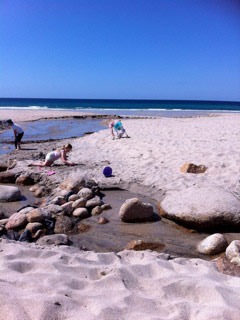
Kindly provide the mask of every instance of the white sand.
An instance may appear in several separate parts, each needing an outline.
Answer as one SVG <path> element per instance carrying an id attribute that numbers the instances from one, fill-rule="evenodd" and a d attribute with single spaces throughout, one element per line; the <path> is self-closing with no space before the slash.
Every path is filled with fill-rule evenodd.
<path id="1" fill-rule="evenodd" d="M 65 319 L 100 320 L 113 320 L 117 319 L 132 320 L 170 320 L 238 320 L 240 308 L 240 279 L 218 273 L 210 262 L 197 259 L 188 260 L 182 259 L 166 260 L 167 255 L 154 253 L 149 251 L 141 252 L 124 251 L 118 254 L 110 253 L 104 253 L 82 252 L 76 249 L 68 247 L 55 247 L 42 249 L 32 245 L 4 241 L 0 243 L 1 258 L 0 263 L 0 320 L 61 320 Z"/>
<path id="2" fill-rule="evenodd" d="M 204 185 L 219 185 L 224 187 L 228 190 L 240 195 L 240 156 L 240 115 L 224 115 L 215 117 L 190 118 L 180 119 L 172 118 L 128 120 L 122 121 L 131 139 L 112 140 L 108 129 L 79 139 L 73 142 L 74 149 L 71 156 L 72 160 L 85 164 L 84 169 L 79 170 L 79 174 L 85 174 L 101 183 L 115 184 L 138 190 L 158 199 L 161 191 L 178 190 L 195 184 Z M 184 162 L 207 165 L 208 169 L 205 174 L 182 174 L 179 169 Z M 109 161 L 115 177 L 106 179 L 102 174 L 102 170 L 107 163 Z"/>

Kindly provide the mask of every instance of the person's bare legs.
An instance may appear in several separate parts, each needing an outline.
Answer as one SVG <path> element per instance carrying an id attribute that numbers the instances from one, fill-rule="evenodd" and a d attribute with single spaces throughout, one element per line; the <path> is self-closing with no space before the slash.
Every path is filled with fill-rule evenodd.
<path id="1" fill-rule="evenodd" d="M 36 166 L 45 167 L 49 167 L 54 163 L 51 161 L 38 161 L 40 162 L 31 163 L 27 166 Z"/>

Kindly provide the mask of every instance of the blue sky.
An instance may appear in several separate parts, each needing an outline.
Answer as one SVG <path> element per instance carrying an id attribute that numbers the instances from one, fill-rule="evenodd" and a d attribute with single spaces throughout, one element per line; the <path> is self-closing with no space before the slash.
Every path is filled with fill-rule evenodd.
<path id="1" fill-rule="evenodd" d="M 183 99 L 240 101 L 240 0 L 0 0 L 0 97 L 92 98 L 127 99 Z"/>

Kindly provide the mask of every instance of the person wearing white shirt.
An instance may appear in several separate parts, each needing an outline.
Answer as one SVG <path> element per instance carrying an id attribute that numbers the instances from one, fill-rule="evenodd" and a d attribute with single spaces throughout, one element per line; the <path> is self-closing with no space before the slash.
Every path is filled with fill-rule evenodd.
<path id="1" fill-rule="evenodd" d="M 15 138 L 15 149 L 20 150 L 21 148 L 20 143 L 21 145 L 22 136 L 23 138 L 24 133 L 23 129 L 17 124 L 13 123 L 13 122 L 10 118 L 8 121 L 7 119 L 7 124 L 13 129 Z"/>

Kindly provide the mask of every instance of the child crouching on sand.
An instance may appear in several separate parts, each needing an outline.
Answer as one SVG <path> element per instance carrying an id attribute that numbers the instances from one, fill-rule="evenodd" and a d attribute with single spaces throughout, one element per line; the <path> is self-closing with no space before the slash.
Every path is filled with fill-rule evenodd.
<path id="1" fill-rule="evenodd" d="M 46 155 L 45 161 L 42 161 L 34 163 L 29 164 L 29 166 L 42 166 L 42 167 L 46 166 L 50 166 L 57 160 L 61 158 L 62 162 L 66 165 L 72 166 L 76 164 L 68 161 L 67 160 L 67 152 L 68 154 L 71 150 L 72 152 L 72 145 L 70 144 L 65 145 L 61 148 L 54 151 L 50 152 Z"/>
<path id="2" fill-rule="evenodd" d="M 121 120 L 115 121 L 112 120 L 109 125 L 109 126 L 111 133 L 113 139 L 115 139 L 115 137 L 114 132 L 115 132 L 118 139 L 122 138 L 125 133 L 126 137 L 126 138 L 130 138 L 129 137 L 126 131 L 123 127 Z"/>

